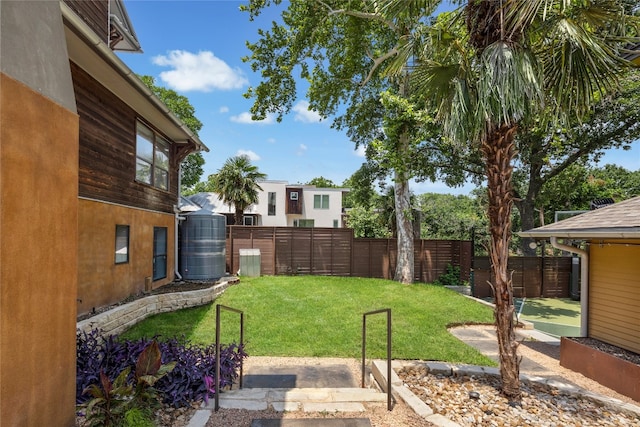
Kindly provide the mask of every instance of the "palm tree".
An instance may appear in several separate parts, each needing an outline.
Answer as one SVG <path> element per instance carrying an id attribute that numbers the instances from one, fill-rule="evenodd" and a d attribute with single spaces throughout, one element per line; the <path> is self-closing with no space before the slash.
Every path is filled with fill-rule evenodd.
<path id="1" fill-rule="evenodd" d="M 427 99 L 434 99 L 446 133 L 457 141 L 473 144 L 481 151 L 487 181 L 491 263 L 494 275 L 495 315 L 503 393 L 514 401 L 520 400 L 519 361 L 514 331 L 514 311 L 511 278 L 507 268 L 511 235 L 511 212 L 513 203 L 512 162 L 515 154 L 514 141 L 520 121 L 538 115 L 559 124 L 571 116 L 579 117 L 586 113 L 602 94 L 615 88 L 618 73 L 625 63 L 620 57 L 622 44 L 630 40 L 625 33 L 631 25 L 637 25 L 637 21 L 625 11 L 627 0 L 470 0 L 442 23 L 434 25 L 430 42 L 425 43 L 424 54 L 413 73 L 413 84 L 422 88 Z M 430 7 L 439 2 L 424 0 L 388 0 L 385 6 L 390 14 L 411 8 Z"/>
<path id="2" fill-rule="evenodd" d="M 258 171 L 257 167 L 251 164 L 250 159 L 246 156 L 236 156 L 227 159 L 218 172 L 210 177 L 211 186 L 213 191 L 219 194 L 224 202 L 235 207 L 234 221 L 236 225 L 242 224 L 244 210 L 253 204 L 258 202 L 258 191 L 262 189 L 258 183 L 259 180 L 265 179 L 267 175 Z"/>

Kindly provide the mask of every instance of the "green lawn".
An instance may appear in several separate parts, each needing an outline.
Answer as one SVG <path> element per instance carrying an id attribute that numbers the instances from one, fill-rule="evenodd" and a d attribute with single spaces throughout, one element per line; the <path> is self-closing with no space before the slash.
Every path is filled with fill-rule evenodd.
<path id="1" fill-rule="evenodd" d="M 229 288 L 215 303 L 245 311 L 245 339 L 248 355 L 339 357 L 358 358 L 361 354 L 363 313 L 389 307 L 392 311 L 392 358 L 397 359 L 422 359 L 495 366 L 490 360 L 448 333 L 446 329 L 448 325 L 466 323 L 493 323 L 493 314 L 490 308 L 439 286 L 419 284 L 406 286 L 389 280 L 316 276 L 267 276 L 256 278 L 242 278 L 240 284 Z M 124 339 L 158 335 L 167 337 L 182 336 L 194 343 L 207 344 L 215 342 L 215 305 L 211 305 L 152 316 L 123 334 Z M 386 354 L 385 314 L 367 317 L 367 356 L 373 358 L 383 358 Z M 239 341 L 239 314 L 222 311 L 221 341 L 226 343 Z"/>

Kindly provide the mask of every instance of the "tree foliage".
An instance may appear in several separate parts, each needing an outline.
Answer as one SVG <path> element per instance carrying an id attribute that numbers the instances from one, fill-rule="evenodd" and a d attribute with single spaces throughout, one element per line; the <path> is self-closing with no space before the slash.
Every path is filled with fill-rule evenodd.
<path id="1" fill-rule="evenodd" d="M 616 92 L 602 97 L 589 114 L 580 120 L 575 118 L 562 128 L 551 123 L 546 126 L 536 117 L 523 123 L 516 141 L 518 149 L 518 153 L 514 166 L 514 204 L 520 214 L 522 221 L 522 229 L 527 230 L 539 225 L 539 210 L 544 208 L 545 198 L 541 196 L 546 186 L 557 177 L 571 175 L 570 169 L 575 165 L 598 161 L 606 149 L 615 148 L 629 149 L 631 143 L 640 137 L 640 71 L 633 69 L 628 71 L 622 76 L 621 83 Z M 530 255 L 529 246 L 530 239 L 522 239 L 522 252 Z"/>
<path id="2" fill-rule="evenodd" d="M 425 239 L 458 240 L 468 240 L 473 238 L 476 244 L 475 253 L 479 255 L 487 252 L 487 236 L 488 220 L 485 206 L 481 198 L 473 195 L 460 195 L 429 193 L 425 193 L 416 197 L 421 216 L 421 238 Z"/>
<path id="3" fill-rule="evenodd" d="M 325 178 L 323 176 L 317 177 L 316 177 L 312 179 L 304 185 L 312 185 L 317 187 L 318 188 L 337 188 L 337 185 L 333 183 L 330 179 Z"/>
<path id="4" fill-rule="evenodd" d="M 273 23 L 271 29 L 259 31 L 259 42 L 247 44 L 252 54 L 244 60 L 251 62 L 252 70 L 261 72 L 262 80 L 258 86 L 250 88 L 246 95 L 255 101 L 251 111 L 256 119 L 264 118 L 269 113 L 276 113 L 279 120 L 290 111 L 298 95 L 296 76 L 306 80 L 309 85 L 306 95 L 309 99 L 310 108 L 325 117 L 335 116 L 331 126 L 337 129 L 344 129 L 357 146 L 366 145 L 375 140 L 380 143 L 376 154 L 388 163 L 387 169 L 393 176 L 397 209 L 398 253 L 396 279 L 409 284 L 413 279 L 413 238 L 409 200 L 409 179 L 424 170 L 425 161 L 419 169 L 412 169 L 415 145 L 421 139 L 411 132 L 417 126 L 410 124 L 420 115 L 411 111 L 411 103 L 403 103 L 411 98 L 412 89 L 407 76 L 410 56 L 404 55 L 411 45 L 405 42 L 424 27 L 423 14 L 431 12 L 419 6 L 418 13 L 402 13 L 394 17 L 386 16 L 375 2 L 343 0 L 326 2 L 317 1 L 291 2 L 282 14 L 282 23 Z M 249 12 L 251 19 L 260 14 L 263 9 L 280 1 L 254 0 L 242 8 Z M 406 60 L 403 66 L 404 76 L 389 71 L 395 57 L 402 55 Z"/>
<path id="5" fill-rule="evenodd" d="M 195 117 L 195 108 L 192 106 L 187 97 L 180 95 L 173 90 L 162 87 L 155 84 L 155 79 L 150 76 L 139 76 L 143 82 L 196 136 L 203 126 L 201 121 Z M 200 152 L 188 154 L 181 164 L 181 189 L 183 193 L 188 193 L 190 189 L 198 183 L 204 171 L 203 166 L 205 162 L 204 158 Z"/>
<path id="6" fill-rule="evenodd" d="M 347 227 L 354 230 L 354 236 L 358 238 L 388 238 L 392 236 L 380 213 L 377 209 L 371 208 L 366 208 L 362 206 L 357 206 L 348 210 L 346 222 Z"/>

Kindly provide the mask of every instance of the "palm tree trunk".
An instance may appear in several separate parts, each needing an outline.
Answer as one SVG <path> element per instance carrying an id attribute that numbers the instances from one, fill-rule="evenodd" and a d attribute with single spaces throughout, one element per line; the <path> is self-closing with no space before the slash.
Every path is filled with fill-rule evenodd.
<path id="1" fill-rule="evenodd" d="M 514 309 L 511 277 L 508 271 L 509 244 L 511 239 L 511 212 L 513 203 L 512 186 L 512 160 L 515 154 L 514 141 L 517 126 L 510 126 L 504 125 L 488 133 L 487 137 L 483 142 L 481 148 L 485 161 L 488 184 L 488 213 L 490 224 L 490 254 L 495 281 L 494 285 L 495 301 L 495 315 L 497 333 L 503 394 L 513 401 L 519 401 L 521 397 L 519 374 L 519 358 L 517 352 L 518 343 L 515 339 L 514 326 Z"/>

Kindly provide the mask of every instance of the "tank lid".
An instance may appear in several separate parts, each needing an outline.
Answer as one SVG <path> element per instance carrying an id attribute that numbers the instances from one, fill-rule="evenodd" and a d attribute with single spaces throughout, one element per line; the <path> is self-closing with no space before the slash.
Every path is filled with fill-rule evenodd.
<path id="1" fill-rule="evenodd" d="M 220 214 L 215 213 L 210 210 L 206 209 L 201 209 L 196 211 L 183 214 L 183 215 L 188 216 L 225 216 Z"/>

